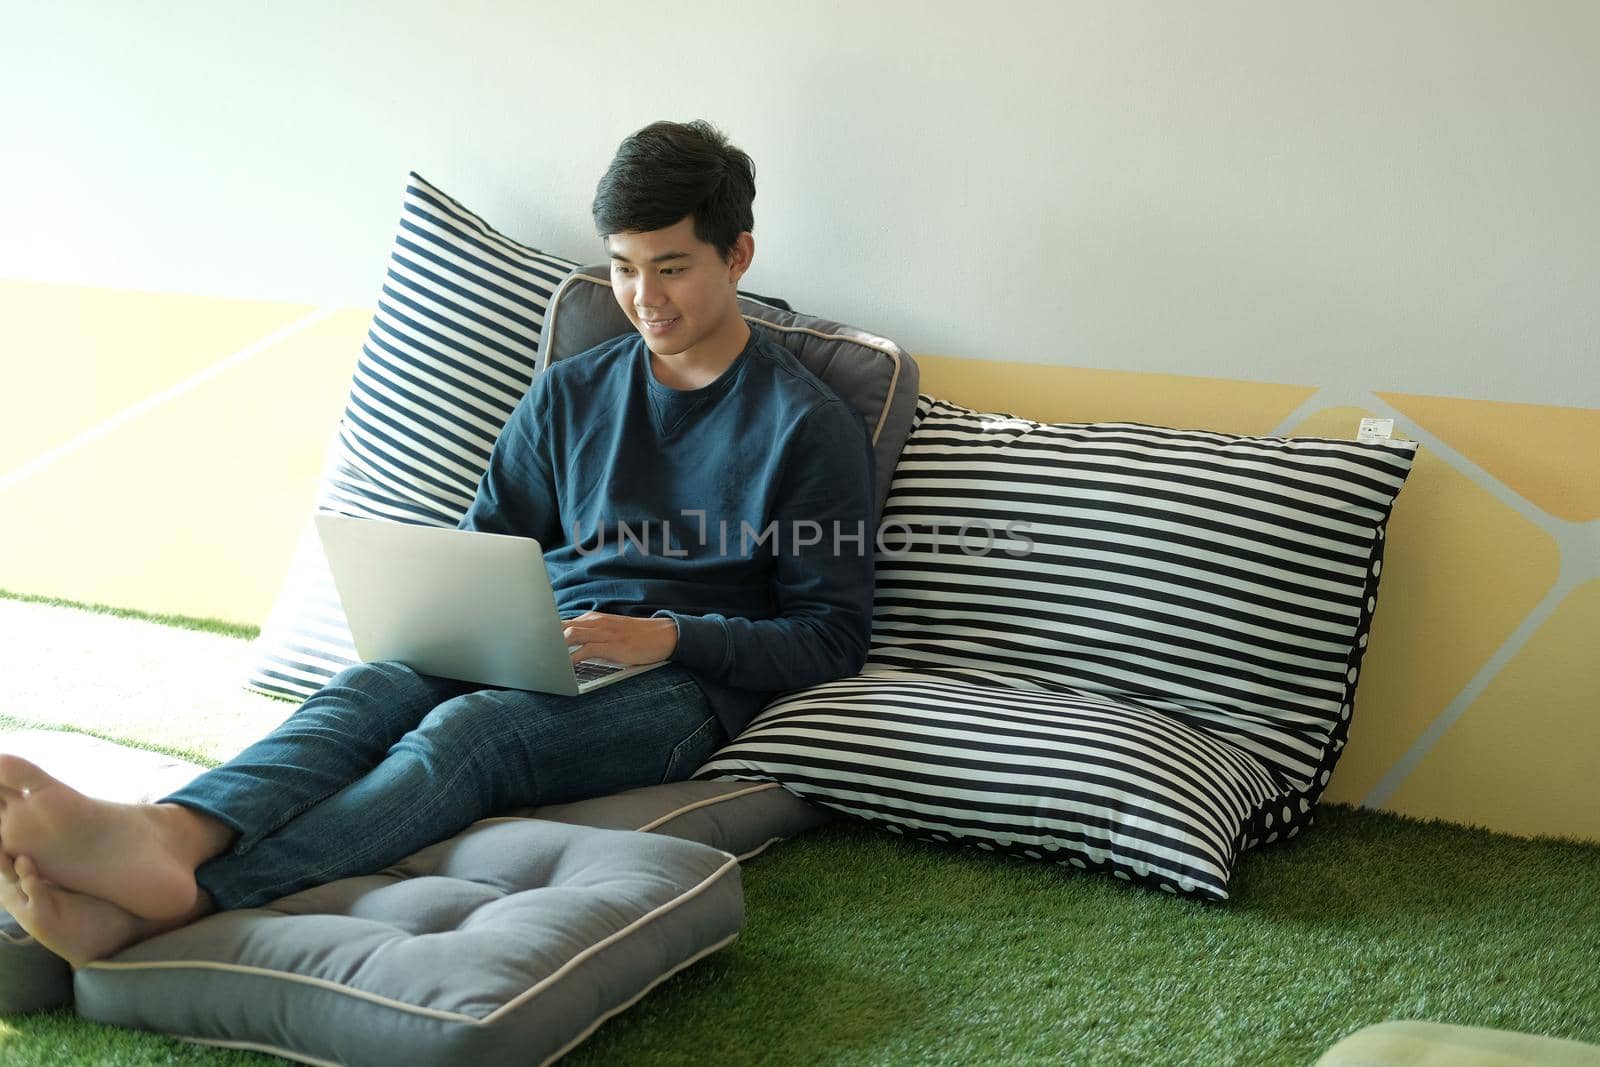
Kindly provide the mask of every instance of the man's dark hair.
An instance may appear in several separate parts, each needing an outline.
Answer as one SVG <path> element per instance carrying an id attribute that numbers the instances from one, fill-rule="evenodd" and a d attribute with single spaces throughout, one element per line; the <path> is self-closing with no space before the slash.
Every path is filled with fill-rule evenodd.
<path id="1" fill-rule="evenodd" d="M 665 228 L 692 214 L 696 238 L 715 247 L 725 263 L 739 234 L 753 229 L 754 165 L 750 158 L 707 121 L 697 120 L 684 124 L 667 121 L 654 122 L 624 140 L 598 186 L 592 209 L 597 231 L 602 238 L 614 233 L 650 231 Z"/>

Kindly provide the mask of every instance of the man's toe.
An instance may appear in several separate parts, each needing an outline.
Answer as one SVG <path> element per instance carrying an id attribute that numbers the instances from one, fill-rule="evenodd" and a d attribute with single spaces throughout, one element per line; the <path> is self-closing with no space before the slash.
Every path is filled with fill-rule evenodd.
<path id="1" fill-rule="evenodd" d="M 20 757 L 9 754 L 0 754 L 0 788 L 23 793 L 36 786 L 45 776 L 36 765 Z"/>
<path id="2" fill-rule="evenodd" d="M 6 875 L 0 878 L 0 906 L 20 920 L 22 916 L 21 912 L 30 903 L 29 898 L 22 885 L 21 880 L 14 871 L 13 861 L 7 856 L 4 864 Z"/>

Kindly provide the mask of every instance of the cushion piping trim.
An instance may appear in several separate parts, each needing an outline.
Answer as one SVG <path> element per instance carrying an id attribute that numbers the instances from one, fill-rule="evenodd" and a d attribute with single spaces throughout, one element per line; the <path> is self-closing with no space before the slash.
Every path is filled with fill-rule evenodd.
<path id="1" fill-rule="evenodd" d="M 773 788 L 781 788 L 781 784 L 774 782 L 764 782 L 756 786 L 721 794 L 684 805 L 637 828 L 638 832 L 651 832 L 663 825 L 691 811 L 710 806 Z"/>
<path id="2" fill-rule="evenodd" d="M 538 1067 L 547 1067 L 564 1056 L 590 1037 L 599 1027 L 612 1018 L 631 1007 L 665 981 L 709 955 L 720 950 L 736 940 L 739 934 L 735 932 L 722 940 L 702 950 L 660 975 L 626 1002 L 611 1009 L 592 1021 L 589 1026 L 542 1062 Z"/>
<path id="3" fill-rule="evenodd" d="M 677 896 L 604 939 L 588 947 L 530 988 L 484 1017 L 483 1025 L 491 1023 L 496 1017 L 514 1010 L 533 998 L 592 956 L 683 903 L 699 895 L 730 872 L 738 872 L 738 858 L 722 851 L 728 858 L 724 864 L 692 889 Z"/>
<path id="4" fill-rule="evenodd" d="M 771 782 L 762 782 L 754 786 L 706 798 L 686 804 L 670 812 L 656 817 L 651 821 L 628 832 L 653 832 L 658 827 L 690 811 L 772 788 L 782 788 L 781 783 Z M 471 825 L 506 822 L 542 821 L 538 815 L 507 815 L 488 817 Z M 588 823 L 569 823 L 558 820 L 542 820 L 559 822 L 563 825 L 596 826 Z"/>
<path id="5" fill-rule="evenodd" d="M 85 966 L 84 970 L 125 971 L 190 969 L 244 974 L 285 980 L 293 983 L 312 986 L 385 1006 L 405 1013 L 477 1026 L 488 1026 L 499 1016 L 524 1004 L 599 951 L 701 893 L 728 873 L 738 869 L 738 857 L 729 856 L 727 861 L 695 887 L 678 895 L 574 956 L 559 968 L 481 1019 L 469 1015 L 404 1003 L 385 996 L 327 980 L 273 969 L 210 961 L 93 962 Z"/>
<path id="6" fill-rule="evenodd" d="M 775 836 L 770 838 L 755 848 L 736 857 L 742 862 L 752 858 L 764 852 L 772 845 L 781 842 L 786 838 L 779 836 Z"/>
<path id="7" fill-rule="evenodd" d="M 724 948 L 740 935 L 735 933 L 697 953 L 656 978 L 642 990 L 626 1002 L 611 1009 L 593 1021 L 582 1031 L 541 1063 L 539 1067 L 546 1067 L 562 1057 L 591 1036 L 598 1027 L 632 1006 L 666 980 L 711 954 Z M 343 1067 L 335 1061 L 319 1059 L 296 1051 L 257 1042 L 211 1039 L 178 1035 L 169 1035 L 197 1045 L 268 1053 L 297 1062 L 310 1064 L 314 1067 Z"/>
<path id="8" fill-rule="evenodd" d="M 594 281 L 581 273 L 581 269 L 575 269 L 552 292 L 546 307 L 544 321 L 541 326 L 541 332 L 538 344 L 538 369 L 541 374 L 549 368 L 551 362 L 549 356 L 552 343 L 556 335 L 552 320 L 563 298 L 571 287 L 581 278 Z"/>
<path id="9" fill-rule="evenodd" d="M 741 315 L 748 321 L 774 331 L 807 334 L 825 340 L 834 340 L 851 343 L 878 352 L 889 359 L 893 367 L 886 398 L 871 437 L 872 443 L 876 445 L 892 405 L 901 370 L 901 361 L 898 352 L 866 338 L 839 334 L 830 334 L 804 327 L 780 326 L 753 315 Z M 550 320 L 560 300 L 569 286 L 578 281 L 609 287 L 609 282 L 586 274 L 580 269 L 568 276 L 551 296 L 546 314 L 546 322 Z M 542 332 L 540 345 L 542 352 L 540 362 L 540 373 L 549 368 L 549 344 L 555 332 L 547 328 Z"/>
<path id="10" fill-rule="evenodd" d="M 336 1061 L 321 1059 L 281 1047 L 255 1042 L 204 1038 L 172 1034 L 164 1034 L 189 1043 L 205 1046 L 267 1053 L 293 1061 L 313 1065 L 313 1067 L 344 1067 Z"/>
<path id="11" fill-rule="evenodd" d="M 892 405 L 901 369 L 901 362 L 897 353 L 863 339 L 836 334 L 830 334 L 804 327 L 780 326 L 754 316 L 746 315 L 746 319 L 767 329 L 789 333 L 801 333 L 827 340 L 837 340 L 859 345 L 880 352 L 892 361 L 892 370 L 886 398 L 871 436 L 872 445 L 876 445 Z"/>

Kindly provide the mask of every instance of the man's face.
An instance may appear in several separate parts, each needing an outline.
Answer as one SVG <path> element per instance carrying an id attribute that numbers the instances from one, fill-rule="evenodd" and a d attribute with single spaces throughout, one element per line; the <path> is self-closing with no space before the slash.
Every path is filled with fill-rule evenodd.
<path id="1" fill-rule="evenodd" d="M 749 234 L 742 234 L 731 254 L 731 262 L 725 262 L 711 244 L 700 241 L 694 234 L 692 217 L 685 217 L 670 227 L 652 231 L 608 234 L 606 242 L 611 258 L 611 279 L 614 296 L 655 355 L 667 357 L 684 353 L 709 340 L 713 346 L 738 334 L 739 314 L 736 296 L 736 282 L 748 267 L 754 244 Z"/>

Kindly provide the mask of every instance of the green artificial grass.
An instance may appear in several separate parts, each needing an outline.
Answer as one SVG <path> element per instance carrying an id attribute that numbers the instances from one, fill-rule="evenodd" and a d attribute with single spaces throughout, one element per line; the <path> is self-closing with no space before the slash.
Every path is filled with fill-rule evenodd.
<path id="1" fill-rule="evenodd" d="M 1285 846 L 1247 854 L 1235 876 L 1231 902 L 1208 906 L 1052 866 L 908 841 L 840 821 L 778 846 L 744 865 L 747 925 L 735 944 L 675 977 L 597 1031 L 564 1064 L 967 1064 L 1064 1062 L 1094 1064 L 1308 1064 L 1340 1037 L 1370 1023 L 1401 1017 L 1501 1028 L 1600 1042 L 1600 846 L 1529 839 L 1329 805 L 1309 832 Z M 58 1012 L 0 1022 L 0 1062 L 8 1064 L 282 1063 L 91 1024 Z"/>
<path id="2" fill-rule="evenodd" d="M 1554 839 L 1530 839 L 1340 806 L 1325 806 L 1311 830 L 1287 843 L 1246 854 L 1224 905 L 1201 904 L 1064 868 L 904 840 L 843 820 L 779 845 L 743 865 L 747 923 L 738 941 L 668 981 L 598 1031 L 564 1064 L 1308 1064 L 1339 1038 L 1370 1023 L 1398 1017 L 1501 1028 L 1600 1042 L 1600 845 Z M 92 1024 L 58 1012 L 0 1020 L 0 1064 L 268 1064 L 282 1061 Z"/>
<path id="3" fill-rule="evenodd" d="M 95 603 L 88 603 L 53 597 L 18 593 L 0 588 L 0 599 L 72 608 L 93 613 L 156 623 L 173 627 L 211 633 L 253 641 L 261 632 L 257 626 L 212 618 L 199 618 L 173 614 L 159 614 Z"/>
<path id="4" fill-rule="evenodd" d="M 119 733 L 20 717 L 0 713 L 0 731 L 46 730 L 87 736 L 164 755 L 203 767 L 212 768 L 218 766 L 221 761 L 195 749 L 149 742 Z"/>

